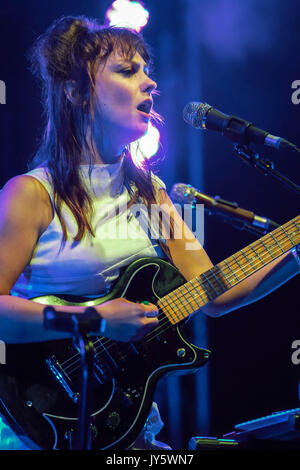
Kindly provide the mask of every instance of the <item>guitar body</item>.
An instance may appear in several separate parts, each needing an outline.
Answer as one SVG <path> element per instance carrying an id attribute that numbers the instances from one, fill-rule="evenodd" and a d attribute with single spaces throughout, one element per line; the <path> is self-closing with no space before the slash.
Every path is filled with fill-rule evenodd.
<path id="1" fill-rule="evenodd" d="M 118 342 L 101 337 L 92 337 L 95 353 L 95 370 L 93 379 L 92 432 L 92 449 L 126 449 L 134 442 L 144 425 L 150 410 L 157 381 L 166 374 L 174 372 L 183 373 L 195 372 L 207 362 L 211 352 L 196 347 L 185 340 L 181 332 L 182 321 L 173 326 L 164 313 L 160 311 L 158 327 L 140 341 L 132 343 Z M 40 449 L 74 449 L 74 440 L 77 423 L 80 364 L 80 357 L 71 340 L 62 340 L 13 345 L 7 345 L 5 365 L 1 365 L 0 374 L 0 412 L 10 426 L 29 447 Z M 126 269 L 109 294 L 93 301 L 93 306 L 118 297 L 137 302 L 147 300 L 154 304 L 161 298 L 186 282 L 177 269 L 167 262 L 157 258 L 144 258 L 134 262 Z M 71 297 L 47 297 L 33 299 L 44 304 L 59 304 L 62 311 L 62 305 L 79 304 L 86 304 L 86 299 Z"/>

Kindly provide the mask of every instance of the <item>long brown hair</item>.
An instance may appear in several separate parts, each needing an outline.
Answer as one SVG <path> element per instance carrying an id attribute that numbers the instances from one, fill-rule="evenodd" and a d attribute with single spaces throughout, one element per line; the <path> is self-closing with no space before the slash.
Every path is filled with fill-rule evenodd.
<path id="1" fill-rule="evenodd" d="M 118 49 L 126 58 L 131 59 L 137 51 L 149 66 L 152 62 L 148 47 L 140 34 L 126 28 L 100 26 L 97 21 L 83 16 L 64 16 L 56 21 L 37 39 L 29 53 L 32 73 L 40 79 L 42 86 L 42 99 L 45 122 L 43 134 L 39 148 L 29 167 L 46 166 L 51 178 L 54 191 L 54 206 L 62 226 L 63 240 L 67 240 L 67 230 L 62 214 L 62 203 L 66 204 L 72 212 L 78 226 L 78 231 L 73 240 L 78 241 L 82 239 L 86 231 L 94 235 L 93 229 L 91 225 L 92 199 L 80 179 L 79 166 L 82 162 L 82 155 L 85 155 L 91 171 L 93 162 L 86 134 L 86 123 L 93 119 L 95 73 L 99 63 L 104 62 L 113 50 Z M 127 147 L 124 160 L 125 178 L 124 183 L 130 193 L 132 203 L 141 198 L 150 209 L 150 204 L 155 203 L 155 193 L 151 176 L 153 169 L 151 162 L 146 159 L 144 165 L 139 167 L 134 164 L 129 148 Z M 69 100 L 65 92 L 65 85 L 68 80 L 75 81 L 80 99 L 74 103 Z M 152 118 L 160 118 L 154 111 Z"/>

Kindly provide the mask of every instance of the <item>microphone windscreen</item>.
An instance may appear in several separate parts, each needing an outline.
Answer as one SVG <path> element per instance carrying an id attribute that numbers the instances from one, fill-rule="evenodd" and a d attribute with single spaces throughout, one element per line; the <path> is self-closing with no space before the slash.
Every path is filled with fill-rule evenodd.
<path id="1" fill-rule="evenodd" d="M 181 183 L 176 183 L 172 188 L 170 194 L 172 201 L 181 204 L 191 204 L 195 201 L 196 192 L 195 188 L 194 188 L 189 185 Z"/>
<path id="2" fill-rule="evenodd" d="M 190 102 L 184 107 L 183 114 L 183 118 L 186 123 L 198 129 L 204 129 L 205 127 L 204 123 L 205 119 L 204 119 L 207 113 L 211 107 L 210 105 L 206 103 L 194 102 Z"/>

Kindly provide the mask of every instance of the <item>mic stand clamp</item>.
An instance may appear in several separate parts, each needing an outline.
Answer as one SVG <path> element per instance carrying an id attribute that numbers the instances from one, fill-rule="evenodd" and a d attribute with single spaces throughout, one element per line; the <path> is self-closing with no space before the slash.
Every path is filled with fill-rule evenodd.
<path id="1" fill-rule="evenodd" d="M 94 367 L 94 350 L 93 343 L 90 338 L 90 333 L 99 334 L 103 329 L 103 322 L 105 322 L 94 308 L 88 307 L 84 313 L 76 314 L 68 312 L 57 311 L 52 306 L 47 306 L 44 310 L 44 328 L 52 330 L 71 333 L 74 347 L 80 352 L 81 364 L 81 382 L 78 406 L 78 427 L 75 436 L 75 444 L 71 443 L 72 450 L 91 450 L 91 436 L 92 430 L 91 415 L 93 399 L 92 394 L 92 383 Z"/>
<path id="2" fill-rule="evenodd" d="M 250 148 L 245 145 L 234 144 L 234 153 L 244 161 L 262 172 L 266 176 L 270 175 L 275 179 L 279 181 L 287 187 L 295 192 L 300 195 L 300 187 L 280 172 L 276 170 L 272 161 L 261 158 L 258 153 L 253 152 Z"/>

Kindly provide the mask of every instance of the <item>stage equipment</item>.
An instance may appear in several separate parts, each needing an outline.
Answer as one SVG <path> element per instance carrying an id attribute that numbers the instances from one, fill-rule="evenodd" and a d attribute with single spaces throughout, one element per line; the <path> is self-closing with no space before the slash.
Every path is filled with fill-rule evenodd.
<path id="1" fill-rule="evenodd" d="M 300 408 L 290 409 L 290 410 L 275 412 L 270 415 L 245 422 L 235 425 L 235 431 L 222 435 L 222 438 L 197 436 L 193 437 L 189 440 L 188 449 L 193 450 L 287 450 L 299 450 L 300 442 Z"/>
<path id="2" fill-rule="evenodd" d="M 207 362 L 210 356 L 210 351 L 198 348 L 185 340 L 181 332 L 182 324 L 204 306 L 300 243 L 300 215 L 194 278 L 187 282 L 176 268 L 167 261 L 156 258 L 143 258 L 135 261 L 126 268 L 109 294 L 96 299 L 84 301 L 73 296 L 56 297 L 51 295 L 31 299 L 46 305 L 84 305 L 92 307 L 115 298 L 123 297 L 136 302 L 149 301 L 157 304 L 159 324 L 140 341 L 126 343 L 95 335 L 92 342 L 96 370 L 93 375 L 94 397 L 94 407 L 91 411 L 92 421 L 92 449 L 126 448 L 133 444 L 144 425 L 150 410 L 157 381 L 165 374 L 177 371 L 194 372 Z M 77 418 L 80 389 L 78 382 L 78 370 L 80 366 L 80 353 L 66 340 L 29 344 L 8 344 L 7 363 L 1 366 L 0 387 L 0 410 L 13 430 L 19 435 L 26 435 L 42 449 L 70 449 L 69 437 Z"/>
<path id="3" fill-rule="evenodd" d="M 290 150 L 294 152 L 300 152 L 300 150 L 293 144 L 285 139 L 273 135 L 252 125 L 250 122 L 232 115 L 228 115 L 223 113 L 206 103 L 192 102 L 186 105 L 183 111 L 183 117 L 185 122 L 197 129 L 204 129 L 213 130 L 219 132 L 235 142 L 246 145 L 253 143 L 269 146 L 278 150 Z"/>
<path id="4" fill-rule="evenodd" d="M 182 205 L 187 204 L 195 204 L 197 203 L 204 204 L 205 210 L 211 215 L 213 214 L 222 217 L 225 222 L 230 223 L 236 228 L 240 229 L 244 229 L 256 235 L 263 235 L 280 226 L 277 223 L 268 218 L 259 216 L 250 211 L 240 208 L 237 203 L 224 200 L 219 196 L 211 197 L 201 192 L 197 189 L 188 184 L 177 183 L 171 189 L 170 196 L 173 201 Z"/>

